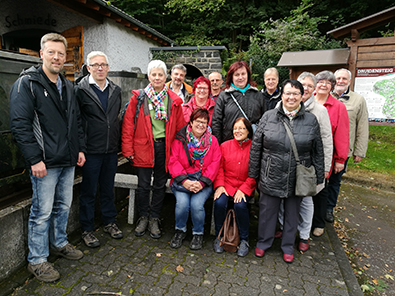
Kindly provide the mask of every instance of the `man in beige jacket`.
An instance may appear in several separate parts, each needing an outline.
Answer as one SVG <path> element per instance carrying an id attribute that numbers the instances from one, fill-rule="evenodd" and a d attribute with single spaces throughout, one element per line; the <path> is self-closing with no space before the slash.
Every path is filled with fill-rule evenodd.
<path id="1" fill-rule="evenodd" d="M 352 76 L 351 72 L 348 70 L 343 68 L 335 71 L 336 85 L 332 94 L 336 98 L 344 103 L 347 109 L 349 120 L 349 152 L 348 157 L 353 157 L 354 163 L 360 162 L 366 155 L 368 144 L 369 132 L 368 113 L 365 99 L 360 95 L 350 90 L 350 84 Z M 340 188 L 341 176 L 346 171 L 347 161 L 346 161 L 343 171 L 338 174 L 333 174 L 334 178 L 330 178 L 328 183 L 329 191 L 326 220 L 331 223 L 333 222 L 333 209 L 336 205 Z"/>

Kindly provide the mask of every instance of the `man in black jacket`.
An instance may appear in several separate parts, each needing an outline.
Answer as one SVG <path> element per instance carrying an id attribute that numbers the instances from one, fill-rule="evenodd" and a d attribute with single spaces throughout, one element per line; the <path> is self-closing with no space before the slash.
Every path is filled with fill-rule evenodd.
<path id="1" fill-rule="evenodd" d="M 269 68 L 265 71 L 264 75 L 264 79 L 265 87 L 260 91 L 263 93 L 266 105 L 266 109 L 269 110 L 274 109 L 277 104 L 281 99 L 281 87 L 279 87 L 279 74 L 276 68 L 272 67 L 274 68 Z"/>
<path id="2" fill-rule="evenodd" d="M 82 237 L 85 243 L 89 247 L 97 247 L 101 244 L 93 233 L 95 226 L 94 222 L 95 204 L 97 186 L 99 183 L 100 189 L 100 195 L 101 217 L 105 232 L 109 233 L 112 238 L 118 239 L 123 237 L 123 233 L 118 227 L 115 220 L 117 213 L 114 201 L 114 195 L 113 191 L 115 174 L 117 169 L 117 156 L 120 133 L 118 116 L 121 106 L 121 89 L 106 77 L 109 70 L 108 59 L 104 53 L 99 51 L 93 51 L 87 55 L 87 68 L 90 74 L 86 76 L 81 80 L 76 88 L 76 96 L 80 107 L 85 138 L 85 143 L 87 147 L 86 162 L 82 170 L 82 180 L 80 194 L 80 222 L 82 230 Z"/>
<path id="3" fill-rule="evenodd" d="M 83 253 L 75 248 L 68 242 L 66 230 L 69 212 L 72 201 L 74 174 L 75 165 L 81 166 L 85 163 L 83 136 L 79 114 L 79 109 L 74 96 L 72 83 L 60 74 L 66 59 L 67 40 L 62 36 L 55 33 L 50 33 L 42 36 L 40 54 L 43 62 L 42 66 L 32 67 L 22 72 L 20 77 L 11 88 L 10 99 L 10 125 L 12 133 L 30 169 L 30 176 L 32 184 L 33 194 L 28 226 L 28 245 L 29 249 L 28 262 L 28 270 L 40 280 L 46 282 L 51 282 L 59 279 L 60 275 L 47 260 L 50 245 L 54 253 L 72 260 L 77 260 L 83 257 Z"/>

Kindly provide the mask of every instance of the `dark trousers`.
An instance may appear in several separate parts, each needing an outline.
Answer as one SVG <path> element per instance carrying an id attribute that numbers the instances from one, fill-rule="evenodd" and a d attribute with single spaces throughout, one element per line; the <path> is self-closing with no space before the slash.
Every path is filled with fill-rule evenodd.
<path id="1" fill-rule="evenodd" d="M 317 195 L 313 196 L 314 210 L 312 228 L 325 228 L 325 218 L 327 206 L 328 192 L 328 182 L 329 181 L 325 180 L 325 186 Z"/>
<path id="2" fill-rule="evenodd" d="M 332 173 L 329 179 L 328 186 L 328 193 L 327 210 L 332 212 L 334 207 L 336 206 L 339 193 L 340 189 L 342 175 L 346 172 L 347 165 L 348 159 L 346 159 L 343 170 L 336 174 Z"/>
<path id="3" fill-rule="evenodd" d="M 284 254 L 294 254 L 294 246 L 297 230 L 299 219 L 299 209 L 302 198 L 294 196 L 282 199 L 278 197 L 267 195 L 261 192 L 259 202 L 259 214 L 258 233 L 257 246 L 259 249 L 266 250 L 272 246 L 274 238 L 280 205 L 282 200 L 284 201 L 284 216 L 283 233 L 281 243 L 281 248 Z"/>
<path id="4" fill-rule="evenodd" d="M 249 235 L 249 227 L 250 219 L 249 214 L 248 203 L 252 197 L 246 196 L 247 202 L 242 201 L 238 203 L 234 203 L 233 207 L 235 212 L 236 220 L 239 232 L 240 239 L 248 241 Z M 215 234 L 217 237 L 224 222 L 226 217 L 228 207 L 228 203 L 229 197 L 223 193 L 219 198 L 214 201 L 215 205 L 214 206 Z"/>
<path id="5" fill-rule="evenodd" d="M 154 146 L 155 160 L 153 168 L 143 167 L 137 167 L 138 185 L 136 195 L 139 217 L 143 216 L 155 218 L 159 218 L 165 195 L 165 188 L 167 180 L 167 175 L 165 167 L 166 152 L 165 149 L 165 143 L 163 142 L 158 143 L 154 141 Z M 151 204 L 150 203 L 151 179 L 153 173 L 153 192 Z"/>
<path id="6" fill-rule="evenodd" d="M 111 153 L 107 154 L 85 154 L 86 161 L 82 169 L 82 181 L 80 189 L 80 222 L 82 231 L 94 231 L 94 225 L 95 203 L 98 183 L 99 184 L 100 204 L 102 223 L 105 225 L 115 222 L 115 218 L 117 214 L 116 208 L 114 202 L 114 194 L 113 190 L 114 184 L 114 179 L 118 164 L 117 153 Z"/>

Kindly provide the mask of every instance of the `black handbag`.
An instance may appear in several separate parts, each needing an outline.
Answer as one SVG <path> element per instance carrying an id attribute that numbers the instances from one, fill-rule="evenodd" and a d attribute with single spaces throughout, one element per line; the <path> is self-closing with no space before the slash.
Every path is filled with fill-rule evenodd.
<path id="1" fill-rule="evenodd" d="M 296 161 L 296 178 L 295 195 L 301 197 L 312 196 L 316 195 L 317 191 L 317 180 L 315 168 L 313 165 L 307 167 L 300 163 L 300 161 L 295 142 L 294 137 L 290 129 L 287 124 L 283 121 L 286 130 L 289 137 L 294 154 Z"/>

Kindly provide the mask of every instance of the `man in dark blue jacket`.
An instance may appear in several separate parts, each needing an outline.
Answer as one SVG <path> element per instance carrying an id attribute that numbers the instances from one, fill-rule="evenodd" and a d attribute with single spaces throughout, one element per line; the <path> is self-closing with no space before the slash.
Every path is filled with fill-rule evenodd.
<path id="1" fill-rule="evenodd" d="M 82 180 L 80 194 L 80 222 L 82 230 L 82 237 L 85 243 L 89 247 L 97 247 L 101 244 L 93 233 L 95 226 L 94 221 L 95 205 L 97 186 L 99 183 L 100 189 L 100 195 L 101 217 L 105 232 L 109 233 L 112 238 L 118 239 L 123 237 L 123 233 L 118 227 L 115 220 L 117 213 L 114 201 L 114 195 L 113 191 L 115 174 L 117 169 L 117 156 L 120 133 L 118 116 L 121 106 L 121 89 L 106 77 L 109 70 L 108 58 L 103 52 L 97 51 L 93 51 L 87 55 L 87 68 L 90 74 L 84 77 L 80 82 L 76 88 L 76 96 L 81 110 L 82 124 L 85 136 L 85 142 L 87 149 L 86 158 L 86 162 L 82 170 Z"/>
<path id="2" fill-rule="evenodd" d="M 66 230 L 69 212 L 72 201 L 74 174 L 75 165 L 81 166 L 85 163 L 83 136 L 79 114 L 79 110 L 73 92 L 73 84 L 60 74 L 66 59 L 67 40 L 62 36 L 55 33 L 50 33 L 42 36 L 40 54 L 43 62 L 42 66 L 32 67 L 22 72 L 20 77 L 11 88 L 10 99 L 10 125 L 12 133 L 30 169 L 30 175 L 33 191 L 32 202 L 29 219 L 28 232 L 29 261 L 28 270 L 40 280 L 46 282 L 51 282 L 59 279 L 60 275 L 47 260 L 50 245 L 54 253 L 72 260 L 77 260 L 83 257 L 83 253 L 75 248 L 68 242 Z"/>

